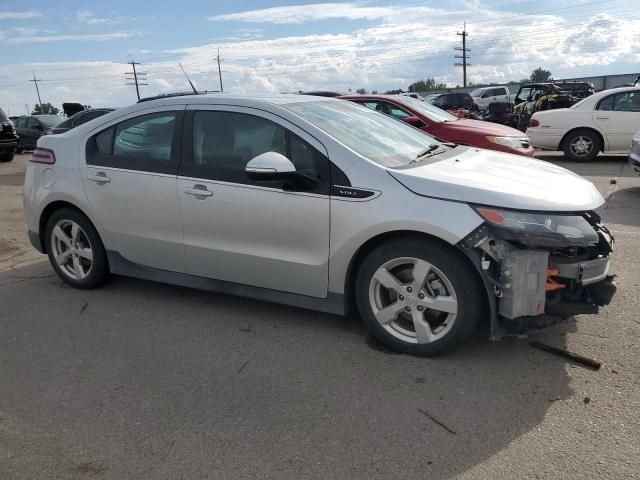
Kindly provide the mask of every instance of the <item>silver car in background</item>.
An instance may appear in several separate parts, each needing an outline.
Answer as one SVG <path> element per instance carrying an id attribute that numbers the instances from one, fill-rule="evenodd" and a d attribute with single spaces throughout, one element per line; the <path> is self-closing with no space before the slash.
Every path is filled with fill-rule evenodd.
<path id="1" fill-rule="evenodd" d="M 27 170 L 24 197 L 28 233 L 35 248 L 48 255 L 54 269 L 66 283 L 78 288 L 97 288 L 111 273 L 234 294 L 339 314 L 356 308 L 372 333 L 391 348 L 416 355 L 437 355 L 457 347 L 473 332 L 480 320 L 488 320 L 491 338 L 538 328 L 577 313 L 595 313 L 612 298 L 615 288 L 608 271 L 612 237 L 593 211 L 604 202 L 592 183 L 562 168 L 546 163 L 503 153 L 442 144 L 410 126 L 348 101 L 295 95 L 254 96 L 186 95 L 146 100 L 108 114 L 65 133 L 41 138 Z"/>

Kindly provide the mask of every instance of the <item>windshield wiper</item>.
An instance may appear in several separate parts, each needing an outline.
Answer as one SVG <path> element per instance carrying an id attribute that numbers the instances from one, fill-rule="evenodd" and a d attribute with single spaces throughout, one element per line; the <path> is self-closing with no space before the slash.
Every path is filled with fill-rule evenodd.
<path id="1" fill-rule="evenodd" d="M 431 145 L 420 152 L 418 154 L 410 163 L 415 163 L 428 156 L 432 156 L 440 153 L 442 153 L 437 150 L 446 145 L 437 143 Z"/>

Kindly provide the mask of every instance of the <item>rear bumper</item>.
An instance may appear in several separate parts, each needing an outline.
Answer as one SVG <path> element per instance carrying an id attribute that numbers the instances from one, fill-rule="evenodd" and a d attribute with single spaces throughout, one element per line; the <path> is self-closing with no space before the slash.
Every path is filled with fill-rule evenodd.
<path id="1" fill-rule="evenodd" d="M 639 151 L 633 150 L 629 153 L 628 161 L 630 165 L 636 172 L 640 173 L 640 148 L 637 150 Z"/>
<path id="2" fill-rule="evenodd" d="M 561 141 L 563 136 L 563 132 L 558 131 L 555 129 L 540 128 L 540 127 L 533 128 L 529 127 L 526 131 L 527 136 L 528 136 L 533 147 L 540 148 L 547 150 L 559 150 Z"/>
<path id="3" fill-rule="evenodd" d="M 7 141 L 0 141 L 0 154 L 10 153 L 15 152 L 16 149 L 18 145 L 18 140 L 16 139 L 18 138 Z"/>

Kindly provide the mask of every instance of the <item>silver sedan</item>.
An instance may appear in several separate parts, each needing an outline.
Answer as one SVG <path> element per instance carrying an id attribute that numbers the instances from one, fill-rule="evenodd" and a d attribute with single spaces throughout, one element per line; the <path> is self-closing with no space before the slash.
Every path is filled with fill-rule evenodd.
<path id="1" fill-rule="evenodd" d="M 147 100 L 102 116 L 61 135 L 41 137 L 27 170 L 24 197 L 27 224 L 33 246 L 49 256 L 53 268 L 64 281 L 77 288 L 95 288 L 113 274 L 219 291 L 339 314 L 356 308 L 373 334 L 393 349 L 417 355 L 438 355 L 462 344 L 481 321 L 486 321 L 492 339 L 541 327 L 576 313 L 593 313 L 609 302 L 615 289 L 608 273 L 612 237 L 593 211 L 604 201 L 591 182 L 554 165 L 503 153 L 441 143 L 407 124 L 347 101 L 294 95 L 253 96 L 211 95 L 182 95 Z"/>

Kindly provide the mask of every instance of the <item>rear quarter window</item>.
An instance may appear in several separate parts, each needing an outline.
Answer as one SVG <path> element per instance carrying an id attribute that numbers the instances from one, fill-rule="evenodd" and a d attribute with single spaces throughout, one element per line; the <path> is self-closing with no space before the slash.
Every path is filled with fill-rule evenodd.
<path id="1" fill-rule="evenodd" d="M 182 112 L 167 111 L 143 115 L 126 120 L 110 127 L 94 135 L 88 140 L 86 148 L 86 159 L 87 165 L 91 165 L 159 173 L 176 174 L 179 156 L 177 150 L 179 130 L 176 126 L 181 124 Z"/>

